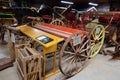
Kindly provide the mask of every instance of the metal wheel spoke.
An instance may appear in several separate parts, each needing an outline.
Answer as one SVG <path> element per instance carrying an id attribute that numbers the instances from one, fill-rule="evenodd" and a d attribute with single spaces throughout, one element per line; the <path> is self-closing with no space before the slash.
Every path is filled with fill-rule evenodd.
<path id="1" fill-rule="evenodd" d="M 98 36 L 99 38 L 103 32 L 104 31 L 101 31 Z"/>
<path id="2" fill-rule="evenodd" d="M 95 44 L 91 46 L 91 49 L 93 49 L 96 45 Z"/>
<path id="3" fill-rule="evenodd" d="M 99 39 L 98 40 L 102 39 L 104 37 L 102 36 L 97 38 Z"/>
<path id="4" fill-rule="evenodd" d="M 92 33 L 92 36 L 95 41 L 95 34 Z"/>
<path id="5" fill-rule="evenodd" d="M 98 43 L 94 45 L 93 44 L 92 49 L 95 48 L 99 47 L 100 43 Z"/>
<path id="6" fill-rule="evenodd" d="M 90 40 L 90 42 L 94 42 L 94 40 Z"/>
<path id="7" fill-rule="evenodd" d="M 95 43 L 91 43 L 91 46 L 95 45 Z"/>

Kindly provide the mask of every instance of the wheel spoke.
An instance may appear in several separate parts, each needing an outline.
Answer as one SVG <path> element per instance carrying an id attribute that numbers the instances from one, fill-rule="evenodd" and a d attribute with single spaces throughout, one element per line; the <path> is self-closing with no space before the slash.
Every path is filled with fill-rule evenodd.
<path id="1" fill-rule="evenodd" d="M 98 36 L 99 38 L 103 32 L 102 30 Z"/>
<path id="2" fill-rule="evenodd" d="M 71 65 L 69 73 L 71 76 L 73 71 L 72 70 L 72 68 L 75 68 L 73 67 L 75 66 Z M 72 62 L 74 65 L 75 61 L 75 60 L 74 57 Z"/>
<path id="3" fill-rule="evenodd" d="M 81 66 L 82 65 L 78 66 L 78 62 L 75 62 L 74 65 L 74 70 L 75 70 L 73 74 L 80 72 L 79 71 L 79 69 Z M 80 62 L 80 64 L 81 64 L 81 63 Z"/>
<path id="4" fill-rule="evenodd" d="M 80 44 L 77 45 L 73 47 L 75 47 L 75 51 L 76 50 L 79 48 Z"/>
<path id="5" fill-rule="evenodd" d="M 93 45 L 91 49 L 95 51 L 96 51 L 100 44 L 100 42 L 98 43 L 94 45 Z"/>
<path id="6" fill-rule="evenodd" d="M 82 51 L 80 50 L 83 49 L 88 42 L 90 40 L 87 40 L 82 46 L 77 49 L 78 52 Z"/>
<path id="7" fill-rule="evenodd" d="M 95 41 L 95 34 L 93 33 L 92 32 L 92 36 Z"/>
<path id="8" fill-rule="evenodd" d="M 71 65 L 74 60 L 74 58 L 71 58 L 69 62 L 68 61 L 66 65 L 65 63 L 66 66 L 64 70 L 65 71 L 66 69 L 66 72 L 68 68 L 70 72 L 71 70 L 72 65 L 71 67 Z"/>
<path id="9" fill-rule="evenodd" d="M 66 70 L 70 68 L 68 67 L 72 67 L 70 65 L 72 62 L 72 60 L 68 61 L 70 62 L 66 62 L 69 64 L 63 64 L 67 66 L 65 68 L 64 66 L 64 71 L 68 71 Z"/>
<path id="10" fill-rule="evenodd" d="M 90 40 L 90 42 L 94 42 L 94 40 Z"/>
<path id="11" fill-rule="evenodd" d="M 76 51 L 72 43 L 70 41 L 70 44 L 74 52 Z"/>
<path id="12" fill-rule="evenodd" d="M 102 36 L 97 39 L 99 40 L 103 38 L 104 37 Z"/>
<path id="13" fill-rule="evenodd" d="M 82 61 L 80 57 L 78 57 L 78 61 L 81 61 L 79 62 L 82 66 Z"/>
<path id="14" fill-rule="evenodd" d="M 75 64 L 76 70 L 77 72 L 78 68 L 77 62 Z"/>
<path id="15" fill-rule="evenodd" d="M 95 45 L 95 43 L 91 43 L 91 46 Z"/>
<path id="16" fill-rule="evenodd" d="M 65 51 L 63 52 L 69 54 L 74 55 L 75 53 L 67 51 Z"/>
<path id="17" fill-rule="evenodd" d="M 80 53 L 82 53 L 91 48 L 89 47 L 91 46 L 87 47 L 87 48 L 80 51 Z"/>
<path id="18" fill-rule="evenodd" d="M 70 56 L 69 58 L 65 59 L 62 63 L 62 64 L 72 59 L 74 56 Z"/>
<path id="19" fill-rule="evenodd" d="M 84 48 L 84 47 L 88 42 L 90 40 L 88 40 L 82 45 L 81 49 Z"/>
<path id="20" fill-rule="evenodd" d="M 84 54 L 85 55 L 81 54 L 82 57 L 88 58 L 88 56 Z"/>

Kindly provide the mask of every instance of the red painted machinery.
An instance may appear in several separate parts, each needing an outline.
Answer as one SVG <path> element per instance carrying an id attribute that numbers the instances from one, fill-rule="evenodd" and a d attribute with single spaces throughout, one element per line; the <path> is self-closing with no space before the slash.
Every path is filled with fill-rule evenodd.
<path id="1" fill-rule="evenodd" d="M 105 13 L 103 14 L 105 15 L 100 16 L 99 19 L 100 22 L 105 24 L 109 24 L 106 26 L 106 37 L 104 37 L 108 39 L 106 39 L 107 41 L 105 42 L 109 42 L 115 45 L 115 51 L 109 51 L 109 50 L 107 51 L 111 53 L 112 56 L 113 54 L 113 58 L 115 58 L 120 59 L 120 12 L 107 12 Z"/>

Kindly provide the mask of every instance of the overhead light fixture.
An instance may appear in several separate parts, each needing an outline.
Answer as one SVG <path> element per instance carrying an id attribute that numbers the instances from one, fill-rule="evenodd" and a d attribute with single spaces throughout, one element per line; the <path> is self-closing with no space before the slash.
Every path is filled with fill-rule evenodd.
<path id="1" fill-rule="evenodd" d="M 87 4 L 94 6 L 98 6 L 98 4 L 90 2 Z"/>
<path id="2" fill-rule="evenodd" d="M 92 8 L 87 9 L 87 12 L 94 9 L 96 11 L 98 10 L 94 7 L 90 7 Z"/>
<path id="3" fill-rule="evenodd" d="M 73 2 L 65 1 L 61 1 L 61 3 L 73 5 L 71 4 L 75 4 Z"/>

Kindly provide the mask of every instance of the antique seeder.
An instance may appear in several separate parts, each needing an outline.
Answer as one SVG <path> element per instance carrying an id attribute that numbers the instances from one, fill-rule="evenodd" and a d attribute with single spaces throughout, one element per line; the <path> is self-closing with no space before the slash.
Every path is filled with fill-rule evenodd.
<path id="1" fill-rule="evenodd" d="M 42 49 L 43 49 L 40 54 L 42 59 L 42 64 L 41 62 L 42 68 L 42 79 L 44 79 L 56 73 L 60 71 L 57 69 L 57 61 L 58 61 L 59 68 L 62 73 L 68 77 L 70 77 L 76 74 L 82 70 L 86 64 L 86 63 L 90 57 L 91 58 L 94 57 L 100 50 L 103 44 L 104 40 L 105 33 L 104 28 L 102 25 L 98 25 L 92 29 L 91 30 L 90 32 L 86 32 L 86 31 L 69 28 L 67 27 L 50 24 L 44 23 L 40 23 L 42 24 L 36 24 L 33 26 L 32 27 L 28 25 L 22 25 L 17 27 L 18 30 L 19 28 L 21 32 L 29 38 L 30 38 L 31 42 L 34 47 L 32 46 L 31 47 L 37 50 L 35 46 L 37 46 L 39 43 L 41 47 L 42 45 Z M 46 67 L 48 67 L 49 66 L 47 62 L 47 55 L 51 55 L 52 53 L 53 58 L 52 71 L 51 69 L 49 73 L 46 72 Z M 57 57 L 59 54 L 59 60 Z M 33 44 L 32 41 L 35 41 Z M 41 48 L 40 46 L 39 50 Z M 25 79 L 27 80 L 27 78 Z"/>

